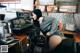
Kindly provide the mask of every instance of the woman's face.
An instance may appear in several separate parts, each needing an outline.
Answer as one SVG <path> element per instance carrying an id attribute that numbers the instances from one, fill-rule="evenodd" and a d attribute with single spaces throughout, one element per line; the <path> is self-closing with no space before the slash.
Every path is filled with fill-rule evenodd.
<path id="1" fill-rule="evenodd" d="M 35 21 L 37 19 L 37 15 L 33 13 L 32 12 L 32 17 Z"/>

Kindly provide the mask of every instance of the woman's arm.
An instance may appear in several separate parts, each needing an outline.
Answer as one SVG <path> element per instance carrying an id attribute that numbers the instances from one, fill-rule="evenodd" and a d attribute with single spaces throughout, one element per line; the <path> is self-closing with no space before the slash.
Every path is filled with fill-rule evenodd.
<path id="1" fill-rule="evenodd" d="M 55 34 L 58 30 L 58 24 L 56 19 L 53 19 L 51 26 L 51 28 L 49 32 L 47 33 L 51 33 L 51 35 Z"/>

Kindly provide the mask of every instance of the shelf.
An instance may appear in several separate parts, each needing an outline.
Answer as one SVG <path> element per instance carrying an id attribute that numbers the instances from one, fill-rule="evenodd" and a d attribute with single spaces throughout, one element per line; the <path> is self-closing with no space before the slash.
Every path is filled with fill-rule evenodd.
<path id="1" fill-rule="evenodd" d="M 41 12 L 45 12 L 46 11 L 47 13 L 51 13 L 52 12 L 52 13 L 59 12 L 59 13 L 77 13 L 79 10 L 78 9 L 79 7 L 78 6 L 80 5 L 80 2 L 77 1 L 56 1 L 56 0 L 54 0 L 54 4 L 46 4 L 46 5 L 42 5 L 40 4 L 39 0 L 35 0 L 38 1 L 37 3 L 38 5 L 35 5 L 35 7 L 39 7 L 39 6 L 45 6 L 45 8 L 44 11 Z M 52 9 L 50 7 L 49 12 L 47 8 L 48 8 L 48 6 L 56 6 L 57 8 L 55 11 L 54 8 Z M 66 6 L 65 8 L 61 8 L 62 6 Z M 70 7 L 66 8 L 67 6 L 70 6 Z M 47 2 L 46 0 L 45 2 Z M 61 11 L 60 9 L 62 9 Z M 42 10 L 42 7 L 41 10 Z M 38 3 L 39 3 L 39 4 Z M 38 8 L 39 9 L 39 8 Z M 51 10 L 50 9 L 51 9 Z M 63 11 L 64 10 L 64 11 Z M 65 11 L 66 10 L 66 11 Z"/>
<path id="2" fill-rule="evenodd" d="M 73 2 L 63 1 L 59 1 L 55 3 L 57 4 L 55 5 L 60 5 L 58 6 L 63 5 L 75 5 L 80 4 L 80 2 Z"/>

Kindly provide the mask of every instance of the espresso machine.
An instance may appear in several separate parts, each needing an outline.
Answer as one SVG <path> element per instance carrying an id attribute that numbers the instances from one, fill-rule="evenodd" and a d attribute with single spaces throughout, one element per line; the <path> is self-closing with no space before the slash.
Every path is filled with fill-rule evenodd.
<path id="1" fill-rule="evenodd" d="M 3 24 L 4 20 L 3 22 L 5 15 L 4 14 L 0 14 L 0 39 L 2 39 L 6 36 L 3 35 L 5 34 L 4 31 L 4 22 Z"/>
<path id="2" fill-rule="evenodd" d="M 11 36 L 11 31 L 10 22 L 6 22 L 4 21 L 5 15 L 6 14 L 0 14 L 0 41 L 6 42 L 6 41 L 8 38 L 7 37 Z"/>

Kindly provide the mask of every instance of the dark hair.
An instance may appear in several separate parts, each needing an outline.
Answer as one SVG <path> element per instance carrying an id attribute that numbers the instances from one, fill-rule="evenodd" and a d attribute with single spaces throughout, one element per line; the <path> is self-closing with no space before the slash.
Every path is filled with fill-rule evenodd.
<path id="1" fill-rule="evenodd" d="M 37 15 L 37 21 L 41 16 L 42 18 L 42 13 L 40 9 L 35 9 L 34 8 L 33 13 Z"/>

